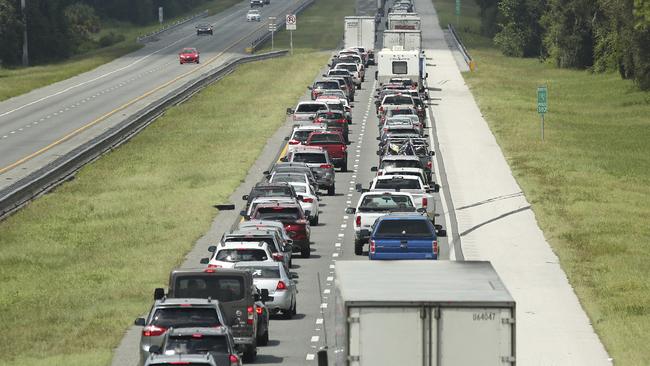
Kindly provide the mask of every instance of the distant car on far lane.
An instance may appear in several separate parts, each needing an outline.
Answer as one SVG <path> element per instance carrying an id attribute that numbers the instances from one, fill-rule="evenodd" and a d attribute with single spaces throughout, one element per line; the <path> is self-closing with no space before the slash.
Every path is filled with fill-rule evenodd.
<path id="1" fill-rule="evenodd" d="M 197 49 L 195 48 L 191 48 L 187 47 L 189 48 L 183 48 L 181 52 L 179 54 L 179 58 L 180 64 L 189 63 L 199 63 L 199 53 Z"/>
<path id="2" fill-rule="evenodd" d="M 197 35 L 206 34 L 213 35 L 213 29 L 212 25 L 206 23 L 202 23 L 198 25 L 197 24 L 196 29 Z"/>
<path id="3" fill-rule="evenodd" d="M 261 15 L 260 11 L 255 9 L 252 9 L 248 11 L 246 18 L 248 22 L 253 21 L 257 21 L 257 22 L 261 21 Z"/>

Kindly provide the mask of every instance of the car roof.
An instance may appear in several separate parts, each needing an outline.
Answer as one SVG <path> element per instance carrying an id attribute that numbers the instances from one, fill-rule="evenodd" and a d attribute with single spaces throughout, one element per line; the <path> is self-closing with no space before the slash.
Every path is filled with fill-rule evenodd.
<path id="1" fill-rule="evenodd" d="M 380 180 L 397 180 L 401 179 L 406 180 L 417 180 L 421 179 L 417 176 L 409 175 L 392 175 L 388 176 L 382 175 L 383 176 L 378 176 L 373 179 Z"/>
<path id="2" fill-rule="evenodd" d="M 165 364 L 174 364 L 178 362 L 183 363 L 195 363 L 214 364 L 214 358 L 210 353 L 202 354 L 177 354 L 171 355 L 155 354 L 151 354 L 149 359 L 145 362 L 150 365 Z"/>
<path id="3" fill-rule="evenodd" d="M 253 241 L 247 242 L 235 241 L 228 242 L 222 243 L 217 247 L 217 251 L 225 249 L 239 248 L 258 249 L 263 249 L 261 250 L 268 249 L 268 245 L 266 242 L 262 241 L 257 242 Z"/>
<path id="4" fill-rule="evenodd" d="M 326 105 L 326 104 L 322 102 L 312 101 L 300 101 L 299 103 L 298 101 L 298 106 L 303 105 L 315 104 L 320 105 Z"/>
<path id="5" fill-rule="evenodd" d="M 297 130 L 323 130 L 325 129 L 321 126 L 315 125 L 301 125 L 294 127 L 294 131 Z"/>
<path id="6" fill-rule="evenodd" d="M 418 160 L 419 162 L 419 157 L 418 157 L 414 155 L 388 155 L 384 157 L 383 160 Z"/>
<path id="7" fill-rule="evenodd" d="M 285 264 L 281 263 L 283 262 L 273 261 L 244 261 L 240 262 L 236 262 L 234 268 L 241 267 L 250 267 L 254 266 L 269 267 L 278 267 Z"/>
<path id="8" fill-rule="evenodd" d="M 326 152 L 322 147 L 316 146 L 311 146 L 299 145 L 301 146 L 296 146 L 293 152 L 294 153 L 326 153 Z"/>
<path id="9" fill-rule="evenodd" d="M 255 237 L 274 236 L 277 232 L 274 230 L 269 229 L 259 230 L 248 230 L 236 229 L 232 231 L 224 234 L 224 237 L 230 237 L 243 236 L 250 237 L 254 236 Z"/>
<path id="10" fill-rule="evenodd" d="M 295 202 L 287 202 L 267 203 L 262 203 L 258 205 L 257 204 L 257 209 L 264 208 L 282 207 L 283 208 L 298 208 L 300 207 L 299 203 Z"/>
<path id="11" fill-rule="evenodd" d="M 381 170 L 383 170 L 386 172 L 422 172 L 423 170 L 424 169 L 413 167 L 387 167 Z"/>
<path id="12" fill-rule="evenodd" d="M 377 221 L 384 220 L 399 220 L 403 219 L 416 220 L 429 221 L 429 219 L 425 216 L 418 213 L 404 212 L 393 212 L 386 215 L 382 216 L 377 219 Z"/>
<path id="13" fill-rule="evenodd" d="M 190 305 L 195 306 L 200 306 L 213 305 L 218 304 L 218 300 L 213 299 L 193 298 L 165 298 L 158 300 L 156 300 L 154 306 L 159 307 L 169 307 L 186 306 Z"/>
<path id="14" fill-rule="evenodd" d="M 289 186 L 288 183 L 284 182 L 259 182 L 252 188 L 270 188 L 283 187 L 287 187 Z"/>

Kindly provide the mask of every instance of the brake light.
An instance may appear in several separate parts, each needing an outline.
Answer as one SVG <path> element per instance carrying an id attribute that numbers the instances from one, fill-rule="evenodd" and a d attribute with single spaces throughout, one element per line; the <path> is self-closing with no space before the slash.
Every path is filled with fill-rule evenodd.
<path id="1" fill-rule="evenodd" d="M 377 176 L 379 176 L 383 175 L 383 171 L 378 171 L 377 174 Z"/>
<path id="2" fill-rule="evenodd" d="M 216 271 L 212 268 L 207 268 L 209 269 L 205 269 L 204 272 L 207 273 L 215 273 Z"/>
<path id="3" fill-rule="evenodd" d="M 320 168 L 329 169 L 333 168 L 332 167 L 332 165 L 330 164 L 322 164 L 321 163 Z"/>
<path id="4" fill-rule="evenodd" d="M 240 361 L 238 356 L 233 354 L 232 354 L 230 355 L 229 356 L 229 361 L 231 364 L 231 366 L 238 366 Z"/>
<path id="5" fill-rule="evenodd" d="M 253 306 L 249 306 L 248 308 L 247 306 L 247 323 L 248 325 L 252 325 L 253 324 L 254 316 L 254 310 Z"/>
<path id="6" fill-rule="evenodd" d="M 313 198 L 308 197 L 304 197 L 302 201 L 307 203 L 311 203 L 313 202 Z"/>
<path id="7" fill-rule="evenodd" d="M 427 161 L 427 166 L 430 170 L 432 167 L 432 162 L 430 161 L 428 163 Z"/>
<path id="8" fill-rule="evenodd" d="M 344 145 L 342 145 L 340 146 L 341 150 L 342 151 L 346 151 L 347 149 L 348 148 Z"/>
<path id="9" fill-rule="evenodd" d="M 376 248 L 375 242 L 374 240 L 370 240 L 369 247 L 369 253 L 371 254 L 375 254 Z"/>
<path id="10" fill-rule="evenodd" d="M 432 243 L 432 248 L 433 254 L 437 255 L 436 256 L 437 258 L 438 252 L 438 245 L 437 240 L 433 240 Z"/>
<path id="11" fill-rule="evenodd" d="M 348 122 L 344 119 L 337 119 L 336 122 L 341 123 L 346 123 Z"/>
<path id="12" fill-rule="evenodd" d="M 425 206 L 425 209 L 428 205 L 428 199 L 425 197 L 422 198 L 422 204 L 424 208 Z"/>
<path id="13" fill-rule="evenodd" d="M 190 365 L 190 362 L 186 361 L 173 361 L 169 363 L 172 365 Z"/>
<path id="14" fill-rule="evenodd" d="M 263 313 L 263 308 L 261 307 L 256 307 L 256 311 L 258 315 L 262 315 Z"/>
<path id="15" fill-rule="evenodd" d="M 299 141 L 295 140 L 291 140 L 287 143 L 290 145 L 296 145 L 300 143 Z"/>
<path id="16" fill-rule="evenodd" d="M 272 256 L 275 261 L 282 261 L 284 257 L 283 254 L 279 253 L 273 253 Z"/>
<path id="17" fill-rule="evenodd" d="M 148 325 L 143 328 L 142 333 L 143 336 L 148 337 L 160 336 L 164 334 L 165 333 L 167 329 L 162 327 L 160 327 L 153 325 Z"/>
<path id="18" fill-rule="evenodd" d="M 208 264 L 208 268 L 211 269 L 218 268 L 222 268 L 222 266 L 220 265 L 212 264 Z"/>
<path id="19" fill-rule="evenodd" d="M 203 338 L 203 334 L 197 333 L 193 334 L 192 333 L 192 338 Z"/>
<path id="20" fill-rule="evenodd" d="M 300 224 L 307 224 L 307 220 L 303 219 L 300 219 L 295 221 L 297 222 L 295 223 Z"/>
<path id="21" fill-rule="evenodd" d="M 384 110 L 383 106 L 382 105 L 379 109 L 380 112 L 383 112 Z"/>
<path id="22" fill-rule="evenodd" d="M 277 290 L 286 290 L 287 288 L 286 284 L 282 281 L 278 281 L 278 283 L 276 289 Z"/>
<path id="23" fill-rule="evenodd" d="M 355 221 L 356 226 L 360 227 L 361 225 L 361 216 L 359 215 L 357 215 Z"/>

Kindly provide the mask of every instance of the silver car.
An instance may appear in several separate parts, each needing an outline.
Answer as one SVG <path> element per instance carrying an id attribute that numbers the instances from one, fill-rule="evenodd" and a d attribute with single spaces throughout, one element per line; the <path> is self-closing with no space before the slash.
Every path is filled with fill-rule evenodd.
<path id="1" fill-rule="evenodd" d="M 274 263 L 264 262 L 241 262 L 236 264 L 234 268 L 245 270 L 251 272 L 255 286 L 260 289 L 267 289 L 273 300 L 267 301 L 266 306 L 273 315 L 282 312 L 285 318 L 291 318 L 296 314 L 297 290 L 296 283 L 292 280 L 292 276 L 288 271 L 285 266 L 278 262 Z"/>
<path id="2" fill-rule="evenodd" d="M 329 108 L 327 104 L 323 102 L 318 102 L 310 101 L 308 102 L 299 102 L 295 109 L 288 109 L 288 114 L 292 114 L 293 122 L 301 123 L 310 123 L 316 116 L 317 112 L 322 111 L 329 111 Z"/>
<path id="3" fill-rule="evenodd" d="M 145 360 L 149 357 L 149 349 L 151 345 L 161 346 L 167 331 L 170 327 L 178 328 L 181 327 L 207 327 L 226 326 L 229 324 L 225 321 L 224 312 L 219 302 L 220 301 L 207 299 L 190 299 L 184 298 L 168 299 L 165 298 L 155 301 L 149 313 L 146 318 L 138 318 L 134 321 L 136 326 L 143 326 L 140 343 L 140 364 L 143 364 Z"/>
<path id="4" fill-rule="evenodd" d="M 315 147 L 301 146 L 290 152 L 286 157 L 282 158 L 283 161 L 294 162 L 302 162 L 308 165 L 315 175 L 319 187 L 318 188 L 327 190 L 328 195 L 333 196 L 335 193 L 335 177 L 334 166 L 326 150 L 319 147 Z"/>
<path id="5" fill-rule="evenodd" d="M 144 364 L 146 366 L 178 365 L 207 366 L 219 366 L 219 365 L 211 354 L 188 354 L 166 355 L 157 355 L 153 354 L 148 358 Z"/>

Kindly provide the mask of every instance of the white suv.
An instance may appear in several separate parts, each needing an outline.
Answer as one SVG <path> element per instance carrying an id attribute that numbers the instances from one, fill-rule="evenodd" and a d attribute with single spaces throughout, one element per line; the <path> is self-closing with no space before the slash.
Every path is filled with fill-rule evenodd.
<path id="1" fill-rule="evenodd" d="M 234 267 L 234 264 L 241 261 L 264 261 L 273 262 L 274 260 L 267 243 L 263 242 L 225 242 L 216 246 L 215 250 L 208 263 L 208 268 L 230 268 Z"/>

